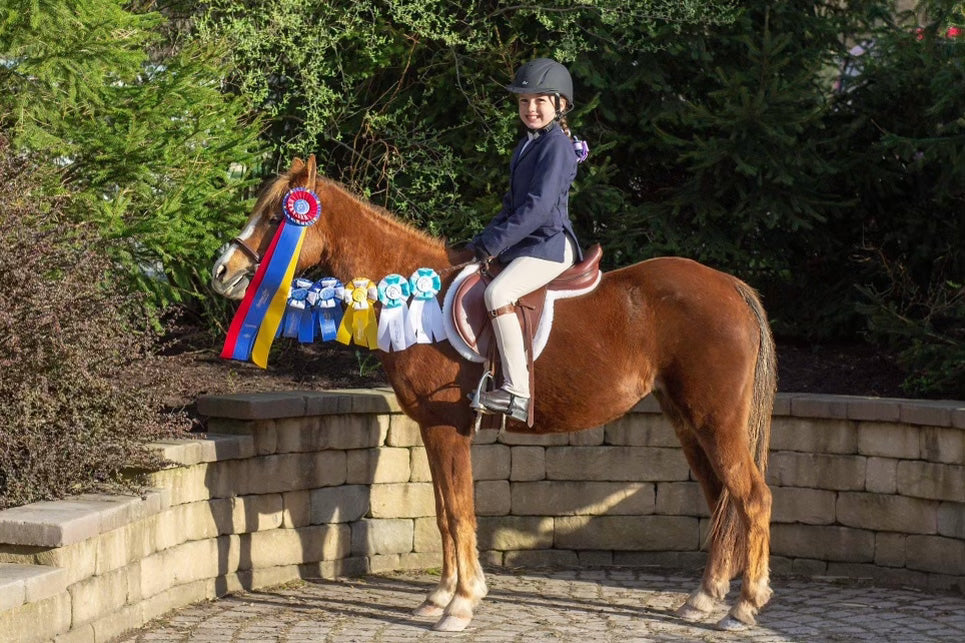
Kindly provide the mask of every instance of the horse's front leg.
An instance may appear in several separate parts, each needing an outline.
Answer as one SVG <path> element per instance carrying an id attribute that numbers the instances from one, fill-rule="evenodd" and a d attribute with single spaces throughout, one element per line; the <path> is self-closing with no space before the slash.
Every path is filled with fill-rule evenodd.
<path id="1" fill-rule="evenodd" d="M 413 612 L 415 616 L 439 618 L 455 594 L 458 575 L 455 544 L 450 528 L 444 495 L 439 482 L 442 478 L 442 472 L 443 468 L 438 458 L 433 456 L 427 447 L 427 455 L 433 486 L 437 526 L 440 533 L 443 558 L 443 562 L 440 580 L 436 586 L 429 592 L 425 600 Z M 423 441 L 425 445 L 429 443 L 423 430 Z"/>
<path id="2" fill-rule="evenodd" d="M 474 505 L 470 437 L 459 433 L 454 426 L 423 427 L 422 436 L 426 449 L 436 497 L 437 518 L 442 539 L 444 562 L 442 577 L 417 612 L 426 615 L 434 615 L 443 602 L 448 600 L 434 629 L 441 631 L 462 631 L 472 620 L 474 608 L 488 592 L 478 557 Z"/>

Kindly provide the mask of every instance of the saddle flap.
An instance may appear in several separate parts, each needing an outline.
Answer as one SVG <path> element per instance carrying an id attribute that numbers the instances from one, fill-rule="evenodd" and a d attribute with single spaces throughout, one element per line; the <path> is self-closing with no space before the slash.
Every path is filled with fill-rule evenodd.
<path id="1" fill-rule="evenodd" d="M 478 271 L 467 276 L 458 286 L 453 299 L 452 318 L 455 328 L 469 347 L 480 355 L 486 355 L 492 333 L 489 323 L 488 312 L 485 307 L 484 298 L 484 293 L 487 283 Z"/>

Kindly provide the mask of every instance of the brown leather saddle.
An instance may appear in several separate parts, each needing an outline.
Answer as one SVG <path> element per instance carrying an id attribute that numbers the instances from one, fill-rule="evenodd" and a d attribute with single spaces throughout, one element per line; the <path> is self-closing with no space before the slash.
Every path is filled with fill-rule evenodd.
<path id="1" fill-rule="evenodd" d="M 530 361 L 530 372 L 532 377 L 533 339 L 544 311 L 548 293 L 553 292 L 557 299 L 582 294 L 592 289 L 600 279 L 599 265 L 603 251 L 599 244 L 595 244 L 586 251 L 583 261 L 571 267 L 547 285 L 520 298 L 516 311 L 519 316 Z M 458 284 L 451 309 L 452 322 L 455 329 L 468 346 L 479 355 L 487 358 L 497 353 L 489 316 L 484 303 L 483 294 L 487 286 L 502 269 L 501 265 L 491 265 L 487 271 L 478 271 L 470 275 Z"/>

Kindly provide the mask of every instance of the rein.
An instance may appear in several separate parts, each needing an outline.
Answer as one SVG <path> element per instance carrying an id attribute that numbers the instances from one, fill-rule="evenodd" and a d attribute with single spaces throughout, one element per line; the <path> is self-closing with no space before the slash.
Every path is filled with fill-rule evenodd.
<path id="1" fill-rule="evenodd" d="M 438 273 L 441 276 L 447 275 L 452 272 L 462 269 L 472 264 L 479 263 L 477 260 L 473 259 L 450 267 L 439 270 Z"/>

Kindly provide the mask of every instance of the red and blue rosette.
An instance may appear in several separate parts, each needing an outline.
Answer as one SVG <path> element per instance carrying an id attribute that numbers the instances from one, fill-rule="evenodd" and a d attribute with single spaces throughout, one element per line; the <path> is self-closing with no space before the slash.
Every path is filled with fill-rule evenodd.
<path id="1" fill-rule="evenodd" d="M 287 193 L 283 201 L 283 210 L 288 221 L 296 225 L 305 227 L 314 224 L 318 219 L 321 213 L 317 197 L 313 191 L 303 187 L 299 187 L 291 190 Z"/>

